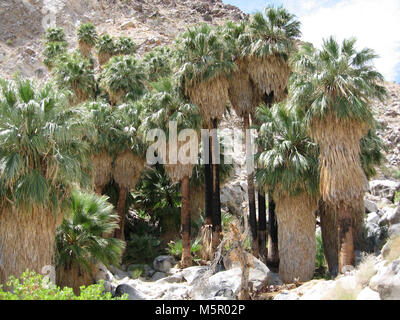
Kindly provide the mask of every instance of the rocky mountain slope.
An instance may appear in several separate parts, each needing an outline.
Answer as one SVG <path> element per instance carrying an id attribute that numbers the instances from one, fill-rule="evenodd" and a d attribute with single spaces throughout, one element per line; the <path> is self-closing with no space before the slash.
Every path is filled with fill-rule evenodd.
<path id="1" fill-rule="evenodd" d="M 188 26 L 201 22 L 220 24 L 227 20 L 238 20 L 246 18 L 246 14 L 234 6 L 225 4 L 220 0 L 89 0 L 85 1 L 77 0 L 0 0 L 0 77 L 11 77 L 16 71 L 20 72 L 23 76 L 43 78 L 47 75 L 47 70 L 41 62 L 42 40 L 45 28 L 52 24 L 64 28 L 68 41 L 72 46 L 76 46 L 76 29 L 80 23 L 91 22 L 95 24 L 99 34 L 107 33 L 114 35 L 131 37 L 138 44 L 138 54 L 142 54 L 155 46 L 171 44 L 176 35 L 185 30 Z"/>

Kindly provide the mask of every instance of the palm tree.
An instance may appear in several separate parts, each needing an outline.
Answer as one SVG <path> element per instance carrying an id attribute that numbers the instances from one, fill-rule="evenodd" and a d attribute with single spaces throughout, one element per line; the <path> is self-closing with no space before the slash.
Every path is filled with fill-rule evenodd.
<path id="1" fill-rule="evenodd" d="M 222 40 L 222 36 L 220 32 L 213 29 L 205 23 L 199 26 L 191 28 L 179 36 L 175 44 L 176 61 L 182 94 L 199 107 L 199 111 L 203 121 L 203 125 L 207 128 L 217 129 L 218 123 L 224 115 L 229 98 L 228 93 L 229 83 L 227 79 L 231 74 L 235 67 L 233 63 L 232 55 Z M 216 248 L 221 240 L 221 214 L 220 197 L 219 174 L 219 166 L 217 163 L 217 151 L 213 147 L 218 138 L 214 135 L 210 140 L 212 164 L 212 184 L 213 190 L 212 194 L 213 230 L 213 247 Z"/>
<path id="2" fill-rule="evenodd" d="M 154 85 L 154 92 L 146 96 L 142 102 L 145 106 L 143 109 L 144 126 L 141 130 L 155 129 L 163 129 L 167 134 L 168 142 L 172 133 L 167 127 L 170 121 L 177 121 L 177 133 L 185 129 L 199 129 L 200 125 L 200 118 L 197 107 L 184 101 L 178 93 L 174 92 L 173 81 L 166 79 Z M 183 268 L 188 267 L 192 264 L 191 249 L 191 225 L 190 202 L 190 179 L 192 175 L 195 164 L 192 162 L 186 163 L 182 163 L 178 156 L 177 164 L 173 164 L 169 154 L 170 144 L 167 142 L 167 152 L 164 166 L 167 173 L 174 183 L 180 182 L 182 198 L 181 215 L 182 256 L 181 265 Z M 177 141 L 178 151 L 185 143 Z"/>
<path id="3" fill-rule="evenodd" d="M 133 40 L 131 38 L 127 37 L 119 37 L 115 42 L 115 50 L 114 55 L 132 55 L 136 52 L 137 48 L 137 46 Z"/>
<path id="4" fill-rule="evenodd" d="M 279 273 L 280 279 L 286 283 L 292 283 L 297 280 L 302 282 L 311 280 L 314 275 L 316 247 L 315 235 L 316 219 L 315 213 L 318 207 L 318 160 L 317 146 L 308 138 L 303 120 L 300 115 L 288 111 L 286 105 L 277 105 L 271 110 L 264 105 L 259 108 L 259 117 L 263 124 L 260 129 L 261 142 L 265 140 L 265 147 L 258 157 L 259 169 L 256 176 L 259 184 L 267 190 L 273 190 L 273 198 L 276 204 L 276 213 L 278 224 L 279 258 L 280 258 Z"/>
<path id="5" fill-rule="evenodd" d="M 66 42 L 65 37 L 64 29 L 55 27 L 53 28 L 49 28 L 46 30 L 45 37 L 45 41 L 46 43 L 57 42 Z"/>
<path id="6" fill-rule="evenodd" d="M 210 236 L 212 236 L 212 208 L 210 205 L 212 197 L 212 177 L 208 171 L 211 169 L 211 165 L 202 165 L 199 163 L 194 167 L 192 176 L 190 180 L 191 215 L 193 220 L 199 217 L 201 221 L 200 213 L 204 212 L 203 226 L 199 235 L 201 245 L 201 249 L 199 251 L 199 256 L 206 261 L 213 260 L 212 238 L 210 241 Z M 224 153 L 220 151 L 220 165 L 219 169 L 220 179 L 220 186 L 223 187 L 232 173 L 234 165 L 223 163 Z M 223 149 L 222 141 L 220 141 L 220 150 Z M 206 187 L 206 184 L 211 184 L 211 187 Z M 203 144 L 199 145 L 202 149 Z M 221 218 L 221 224 L 222 222 L 222 216 Z"/>
<path id="7" fill-rule="evenodd" d="M 70 193 L 75 183 L 89 183 L 86 175 L 88 146 L 82 139 L 84 131 L 83 126 L 85 115 L 81 109 L 68 109 L 66 96 L 54 90 L 50 84 L 40 87 L 27 80 L 20 79 L 14 82 L 0 80 L 0 230 L 0 282 L 4 283 L 10 275 L 18 276 L 27 269 L 41 273 L 43 266 L 52 265 L 56 227 L 61 224 Z"/>
<path id="8" fill-rule="evenodd" d="M 92 172 L 93 184 L 98 195 L 102 195 L 104 187 L 109 183 L 112 177 L 112 164 L 114 155 L 118 150 L 118 136 L 119 132 L 116 126 L 118 121 L 112 108 L 109 104 L 100 102 L 88 102 L 83 106 L 87 109 L 88 115 L 87 121 L 91 124 L 91 128 L 87 132 L 87 137 L 86 137 L 90 144 L 91 154 L 90 160 L 92 165 Z"/>
<path id="9" fill-rule="evenodd" d="M 172 51 L 168 47 L 160 46 L 162 47 L 157 47 L 153 49 L 144 56 L 143 61 L 145 68 L 145 72 L 148 78 L 148 82 L 155 82 L 160 80 L 160 79 L 169 77 L 172 73 Z"/>
<path id="10" fill-rule="evenodd" d="M 102 66 L 107 63 L 110 59 L 115 53 L 115 46 L 114 39 L 109 36 L 107 33 L 99 38 L 96 44 L 98 60 L 100 66 Z"/>
<path id="11" fill-rule="evenodd" d="M 73 93 L 70 99 L 70 105 L 76 105 L 92 98 L 93 98 L 95 90 L 95 79 L 93 70 L 90 61 L 83 57 L 80 52 L 74 52 L 72 53 L 63 55 L 56 61 L 53 72 L 53 76 L 58 87 L 64 89 L 68 89 Z"/>
<path id="12" fill-rule="evenodd" d="M 280 102 L 285 96 L 289 73 L 288 59 L 294 48 L 294 41 L 300 34 L 299 23 L 294 16 L 281 7 L 277 8 L 267 6 L 265 10 L 265 16 L 261 13 L 257 13 L 251 17 L 249 24 L 242 22 L 238 24 L 228 23 L 225 29 L 225 39 L 234 47 L 237 70 L 230 80 L 229 95 L 230 101 L 238 116 L 243 118 L 243 126 L 245 133 L 250 127 L 250 115 L 255 113 L 256 107 L 261 103 L 267 103 Z M 258 257 L 258 242 L 255 198 L 254 177 L 253 173 L 248 172 L 249 223 L 252 237 L 252 253 Z M 250 157 L 249 150 L 246 150 L 247 157 Z M 264 201 L 261 193 L 260 202 Z"/>
<path id="13" fill-rule="evenodd" d="M 79 49 L 81 53 L 85 58 L 89 58 L 92 48 L 96 45 L 98 38 L 98 37 L 95 26 L 91 23 L 87 23 L 85 24 L 81 24 L 78 29 L 77 31 L 77 35 L 78 39 Z"/>
<path id="14" fill-rule="evenodd" d="M 101 84 L 107 91 L 109 94 L 112 107 L 125 100 L 135 100 L 144 94 L 145 87 L 144 83 L 146 78 L 144 73 L 144 69 L 142 64 L 132 56 L 117 56 L 119 57 L 114 57 L 103 67 Z"/>
<path id="15" fill-rule="evenodd" d="M 102 263 L 107 267 L 118 264 L 125 245 L 122 241 L 114 238 L 104 239 L 102 235 L 112 233 L 118 226 L 118 216 L 114 214 L 114 209 L 112 205 L 108 203 L 106 197 L 101 197 L 95 194 L 85 193 L 75 190 L 71 195 L 71 206 L 59 229 L 58 227 L 56 238 L 56 274 L 57 284 L 62 287 L 66 286 L 73 288 L 75 294 L 79 295 L 81 286 L 87 286 L 95 283 L 95 267 L 97 263 Z"/>
<path id="16" fill-rule="evenodd" d="M 322 50 L 316 50 L 311 44 L 304 44 L 293 60 L 296 73 L 291 84 L 294 103 L 305 112 L 305 116 L 308 123 L 311 136 L 318 144 L 320 148 L 320 192 L 323 201 L 334 209 L 337 214 L 338 232 L 339 272 L 345 265 L 354 265 L 354 249 L 352 219 L 352 210 L 359 205 L 359 200 L 362 199 L 367 188 L 367 181 L 360 159 L 360 141 L 367 133 L 373 123 L 373 117 L 370 106 L 372 99 L 377 98 L 382 100 L 385 94 L 385 88 L 379 83 L 383 81 L 382 75 L 375 71 L 371 62 L 376 56 L 371 49 L 364 49 L 360 51 L 355 50 L 356 39 L 344 40 L 341 45 L 332 37 L 323 42 Z"/>
<path id="17" fill-rule="evenodd" d="M 120 217 L 119 228 L 116 232 L 116 237 L 124 241 L 125 237 L 124 231 L 126 208 L 126 202 L 127 194 L 135 187 L 139 180 L 145 165 L 145 160 L 144 156 L 146 153 L 146 145 L 141 134 L 138 132 L 141 125 L 141 120 L 139 116 L 141 111 L 136 104 L 130 103 L 121 105 L 114 111 L 116 118 L 116 122 L 113 128 L 116 132 L 116 137 L 114 141 L 116 150 L 114 158 L 112 173 L 112 177 L 119 187 L 119 198 L 117 206 L 117 211 Z"/>
<path id="18" fill-rule="evenodd" d="M 57 58 L 62 55 L 66 53 L 68 44 L 65 39 L 65 35 L 62 28 L 50 28 L 47 29 L 44 37 L 44 41 L 43 45 L 44 49 L 43 52 L 44 60 L 43 62 L 48 68 L 51 71 Z"/>
<path id="19" fill-rule="evenodd" d="M 338 248 L 337 221 L 335 209 L 321 201 L 319 206 L 319 211 L 321 222 L 321 230 L 325 257 L 327 261 L 330 273 L 334 276 L 336 276 L 338 272 Z M 367 135 L 361 139 L 360 143 L 361 151 L 361 162 L 363 170 L 368 180 L 377 174 L 375 167 L 382 164 L 384 157 L 382 152 L 385 148 L 385 147 L 381 139 L 377 136 L 375 127 L 374 129 L 369 130 Z M 365 250 L 363 238 L 365 210 L 364 199 L 359 199 L 359 205 L 352 209 L 352 223 L 354 243 L 356 250 Z"/>
<path id="20" fill-rule="evenodd" d="M 44 45 L 44 49 L 43 54 L 44 58 L 43 62 L 49 70 L 50 71 L 52 70 L 57 59 L 57 58 L 61 56 L 67 52 L 67 44 L 64 42 L 49 42 Z"/>

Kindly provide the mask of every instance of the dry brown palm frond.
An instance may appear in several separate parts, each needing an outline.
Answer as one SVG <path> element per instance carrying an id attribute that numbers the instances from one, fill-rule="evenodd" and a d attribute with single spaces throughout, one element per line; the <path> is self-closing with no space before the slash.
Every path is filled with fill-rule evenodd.
<path id="1" fill-rule="evenodd" d="M 112 55 L 111 53 L 107 52 L 100 51 L 98 54 L 98 62 L 100 66 L 103 66 L 105 64 L 111 59 Z"/>
<path id="2" fill-rule="evenodd" d="M 315 267 L 316 243 L 315 233 L 316 223 L 316 217 L 315 213 L 318 208 L 318 200 L 304 193 L 293 197 L 284 191 L 274 191 L 274 200 L 276 203 L 276 213 L 278 225 L 278 242 L 280 263 L 279 266 L 279 275 L 281 280 L 285 283 L 293 283 L 297 278 L 301 283 L 312 279 Z"/>
<path id="3" fill-rule="evenodd" d="M 212 121 L 214 119 L 221 120 L 226 110 L 226 106 L 229 100 L 228 92 L 229 84 L 228 80 L 221 76 L 219 76 L 210 80 L 201 82 L 195 86 L 187 89 L 187 93 L 193 103 L 198 105 L 200 114 L 203 120 L 203 125 L 207 128 L 213 128 Z"/>
<path id="4" fill-rule="evenodd" d="M 209 261 L 213 260 L 214 256 L 214 252 L 212 246 L 212 236 L 213 234 L 212 229 L 212 225 L 203 225 L 201 229 L 200 228 L 199 238 L 200 240 L 201 248 L 198 253 L 200 258 L 205 261 Z"/>
<path id="5" fill-rule="evenodd" d="M 366 133 L 367 125 L 359 121 L 348 119 L 340 119 L 330 114 L 321 119 L 317 119 L 311 122 L 310 130 L 310 134 L 320 147 L 320 193 L 323 201 L 329 203 L 332 207 L 344 203 L 351 205 L 363 197 L 368 188 L 368 182 L 362 167 L 360 159 L 360 140 Z"/>
<path id="6" fill-rule="evenodd" d="M 79 49 L 82 55 L 86 58 L 88 58 L 89 57 L 92 50 L 93 46 L 89 44 L 85 41 L 79 41 Z"/>
<path id="7" fill-rule="evenodd" d="M 41 274 L 44 267 L 53 265 L 54 243 L 55 241 L 56 229 L 61 223 L 64 216 L 60 213 L 54 212 L 51 210 L 34 206 L 31 211 L 21 208 L 17 209 L 13 208 L 3 208 L 0 212 L 0 284 L 5 284 L 8 279 L 11 275 L 18 277 L 28 269 Z"/>
<path id="8" fill-rule="evenodd" d="M 133 189 L 136 185 L 140 178 L 143 169 L 145 165 L 145 160 L 141 157 L 134 154 L 129 150 L 119 153 L 115 160 L 114 167 L 112 173 L 115 181 L 121 188 L 125 188 L 129 191 Z"/>
<path id="9" fill-rule="evenodd" d="M 100 153 L 96 154 L 91 157 L 91 162 L 93 170 L 93 182 L 96 189 L 102 188 L 109 182 L 111 178 L 112 168 L 112 158 L 107 152 L 103 151 Z"/>
<path id="10" fill-rule="evenodd" d="M 274 55 L 271 55 L 266 57 L 252 57 L 248 59 L 248 66 L 247 71 L 252 81 L 256 86 L 256 90 L 254 94 L 257 102 L 266 95 L 274 93 L 274 102 L 281 102 L 286 96 L 286 89 L 290 73 L 290 69 L 287 63 L 280 58 Z"/>
<path id="11" fill-rule="evenodd" d="M 233 108 L 239 117 L 244 117 L 245 115 L 253 112 L 257 105 L 254 104 L 253 89 L 252 82 L 250 81 L 250 77 L 248 73 L 240 68 L 238 70 L 229 80 L 229 98 Z"/>
<path id="12" fill-rule="evenodd" d="M 86 286 L 86 287 L 95 283 L 95 279 L 94 275 L 96 269 L 94 265 L 91 265 L 91 270 L 87 270 L 86 268 L 82 267 L 75 263 L 72 263 L 71 266 L 62 266 L 56 268 L 56 279 L 57 285 L 62 288 L 67 287 L 72 288 L 75 294 L 76 295 L 80 295 L 80 286 Z"/>
<path id="13" fill-rule="evenodd" d="M 190 189 L 191 209 L 191 216 L 194 222 L 200 218 L 200 213 L 205 210 L 205 189 L 203 185 L 198 185 L 200 186 L 192 187 L 192 185 Z"/>
<path id="14" fill-rule="evenodd" d="M 110 89 L 107 89 L 108 95 L 109 93 L 111 107 L 112 106 L 118 105 L 117 104 L 122 102 L 122 99 L 124 95 L 124 92 L 121 90 L 119 90 L 115 92 Z"/>
<path id="15" fill-rule="evenodd" d="M 193 170 L 195 165 L 190 163 L 188 164 L 183 164 L 177 159 L 176 164 L 170 164 L 170 160 L 169 153 L 169 144 L 167 144 L 166 149 L 166 158 L 164 167 L 166 172 L 170 178 L 173 182 L 173 183 L 177 183 L 181 181 L 184 177 L 188 177 L 191 178 L 193 173 Z M 177 151 L 179 151 L 181 147 L 186 143 L 184 142 L 178 141 L 177 147 Z"/>

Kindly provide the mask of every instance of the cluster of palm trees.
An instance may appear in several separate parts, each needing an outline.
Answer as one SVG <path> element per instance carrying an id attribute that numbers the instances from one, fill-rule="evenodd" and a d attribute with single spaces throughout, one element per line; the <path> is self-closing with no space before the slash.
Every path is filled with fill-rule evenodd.
<path id="1" fill-rule="evenodd" d="M 316 217 L 320 215 L 325 252 L 332 273 L 340 272 L 343 266 L 354 264 L 354 245 L 358 241 L 363 219 L 363 196 L 366 189 L 367 177 L 374 173 L 373 166 L 381 161 L 381 145 L 374 132 L 375 126 L 371 105 L 372 99 L 384 99 L 383 77 L 372 67 L 371 60 L 376 57 L 370 49 L 356 51 L 353 38 L 340 44 L 332 38 L 325 41 L 321 49 L 300 41 L 300 22 L 284 8 L 266 7 L 265 14 L 257 13 L 247 21 L 214 27 L 204 24 L 192 27 L 178 36 L 172 48 L 156 48 L 141 58 L 134 56 L 136 45 L 128 38 L 114 39 L 108 35 L 98 36 L 92 23 L 81 25 L 78 30 L 79 49 L 68 53 L 63 30 L 48 29 L 44 54 L 52 73 L 52 82 L 41 87 L 27 80 L 1 81 L 0 103 L 0 281 L 4 282 L 10 274 L 20 274 L 27 268 L 38 271 L 52 262 L 56 229 L 72 200 L 77 202 L 72 187 L 104 193 L 104 187 L 113 180 L 118 186 L 119 198 L 117 206 L 120 227 L 108 237 L 124 240 L 124 226 L 127 196 L 135 187 L 146 167 L 146 134 L 149 129 L 160 128 L 170 137 L 168 123 L 176 120 L 178 132 L 184 129 L 217 129 L 227 110 L 232 107 L 243 121 L 243 129 L 256 128 L 258 132 L 258 152 L 256 156 L 257 172 L 248 172 L 248 216 L 251 233 L 251 251 L 254 256 L 276 264 L 279 259 L 279 272 L 283 282 L 306 281 L 312 278 L 315 265 L 315 237 Z M 212 134 L 201 142 L 203 148 L 208 148 L 209 164 L 201 165 L 204 179 L 205 219 L 203 232 L 212 251 L 216 250 L 222 240 L 220 186 L 221 167 L 214 141 L 219 141 L 217 134 Z M 181 184 L 182 204 L 181 209 L 182 267 L 191 266 L 191 181 L 195 166 L 185 163 L 169 164 L 167 151 L 165 170 L 173 182 Z M 111 227 L 96 230 L 96 235 L 113 232 Z M 268 251 L 266 249 L 267 227 L 267 206 L 269 211 Z M 80 219 L 88 214 L 81 208 L 75 218 Z M 91 51 L 97 47 L 98 69 Z M 73 220 L 64 226 L 73 230 Z M 247 149 L 247 157 L 253 156 Z"/>

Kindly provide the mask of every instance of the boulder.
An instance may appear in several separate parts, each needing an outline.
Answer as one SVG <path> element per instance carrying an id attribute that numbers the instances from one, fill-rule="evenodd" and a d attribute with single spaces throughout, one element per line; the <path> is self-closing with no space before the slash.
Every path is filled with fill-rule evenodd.
<path id="1" fill-rule="evenodd" d="M 391 225 L 399 224 L 400 222 L 400 207 L 396 207 L 398 208 L 390 208 L 392 209 L 387 212 L 387 219 Z"/>
<path id="2" fill-rule="evenodd" d="M 134 22 L 132 21 L 128 21 L 126 22 L 122 24 L 121 23 L 120 29 L 122 30 L 126 30 L 131 28 L 135 28 L 136 26 Z"/>
<path id="3" fill-rule="evenodd" d="M 386 198 L 393 202 L 394 201 L 395 193 L 400 190 L 400 183 L 398 182 L 393 181 L 389 180 L 374 180 L 369 182 L 370 190 L 372 195 L 377 196 L 384 198 Z"/>
<path id="4" fill-rule="evenodd" d="M 209 269 L 208 267 L 200 266 L 193 266 L 195 267 L 190 267 L 183 270 L 182 271 L 183 278 L 187 281 L 188 285 L 192 285 L 196 280 L 200 279 L 205 272 Z"/>
<path id="5" fill-rule="evenodd" d="M 380 296 L 379 293 L 373 290 L 368 287 L 366 287 L 358 295 L 356 300 L 380 300 Z"/>
<path id="6" fill-rule="evenodd" d="M 370 224 L 370 223 L 374 224 L 378 224 L 380 220 L 380 216 L 375 212 L 372 212 L 368 214 L 367 219 L 367 223 Z"/>
<path id="7" fill-rule="evenodd" d="M 391 225 L 388 230 L 388 233 L 389 237 L 393 237 L 400 236 L 400 223 L 392 225 Z"/>
<path id="8" fill-rule="evenodd" d="M 233 266 L 232 269 L 220 272 L 208 277 L 199 278 L 201 280 L 195 282 L 190 292 L 190 296 L 194 299 L 209 300 L 218 297 L 222 297 L 228 299 L 232 298 L 231 290 L 233 292 L 235 297 L 239 293 L 241 282 L 242 271 L 240 267 Z M 269 270 L 262 262 L 255 259 L 254 266 L 249 271 L 249 281 L 253 286 L 254 290 L 263 284 L 267 282 L 269 284 L 271 272 Z"/>
<path id="9" fill-rule="evenodd" d="M 168 276 L 167 273 L 161 272 L 155 272 L 153 276 L 151 277 L 151 281 L 156 282 L 154 281 L 158 281 L 167 277 Z"/>
<path id="10" fill-rule="evenodd" d="M 115 295 L 116 297 L 120 297 L 124 294 L 128 294 L 129 298 L 127 299 L 132 300 L 146 300 L 146 297 L 140 292 L 129 284 L 119 284 L 115 290 Z"/>
<path id="11" fill-rule="evenodd" d="M 365 199 L 364 202 L 365 205 L 365 209 L 367 213 L 378 212 L 378 207 L 376 203 L 368 199 Z"/>
<path id="12" fill-rule="evenodd" d="M 370 288 L 378 292 L 382 300 L 400 300 L 400 259 L 392 262 L 385 268 L 379 269 L 378 274 L 373 277 L 370 282 Z"/>
<path id="13" fill-rule="evenodd" d="M 174 257 L 170 256 L 160 256 L 154 259 L 153 266 L 154 270 L 164 273 L 168 273 L 171 268 L 173 268 L 176 263 L 177 263 Z"/>

